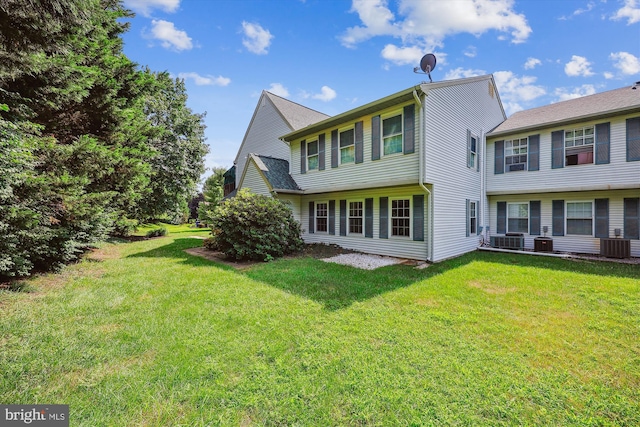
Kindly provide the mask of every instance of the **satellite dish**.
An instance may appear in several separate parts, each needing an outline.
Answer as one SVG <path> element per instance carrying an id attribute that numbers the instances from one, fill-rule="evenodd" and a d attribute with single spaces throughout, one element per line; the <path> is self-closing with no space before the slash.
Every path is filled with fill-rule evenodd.
<path id="1" fill-rule="evenodd" d="M 431 83 L 432 79 L 430 73 L 435 68 L 436 64 L 436 58 L 434 54 L 429 53 L 423 56 L 420 62 L 420 67 L 415 67 L 414 70 L 415 73 L 419 73 L 418 69 L 421 69 L 423 74 L 427 74 L 429 77 Z"/>

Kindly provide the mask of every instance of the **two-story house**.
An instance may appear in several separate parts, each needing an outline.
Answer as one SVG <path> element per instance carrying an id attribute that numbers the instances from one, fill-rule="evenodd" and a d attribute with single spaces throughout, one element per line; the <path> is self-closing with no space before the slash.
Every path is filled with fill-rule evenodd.
<path id="1" fill-rule="evenodd" d="M 523 233 L 526 247 L 531 249 L 535 237 L 545 234 L 553 239 L 553 250 L 583 253 L 600 253 L 600 238 L 618 237 L 631 240 L 631 256 L 640 256 L 640 91 L 627 87 L 515 113 L 486 135 L 487 156 L 486 191 L 489 209 L 489 231 L 491 235 L 502 235 L 508 233 Z"/>

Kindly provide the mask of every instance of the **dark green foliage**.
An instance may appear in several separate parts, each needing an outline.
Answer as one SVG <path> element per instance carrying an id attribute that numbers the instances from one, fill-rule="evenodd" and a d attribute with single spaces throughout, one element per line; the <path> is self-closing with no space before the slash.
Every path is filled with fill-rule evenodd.
<path id="1" fill-rule="evenodd" d="M 222 167 L 214 167 L 212 171 L 214 173 L 206 179 L 203 186 L 203 203 L 200 203 L 198 209 L 198 219 L 201 221 L 210 222 L 214 211 L 221 201 L 224 193 L 224 174 L 227 170 Z"/>
<path id="2" fill-rule="evenodd" d="M 141 70 L 123 54 L 121 35 L 128 26 L 121 19 L 131 16 L 117 0 L 0 0 L 0 279 L 28 275 L 31 271 L 54 269 L 77 258 L 84 250 L 111 233 L 128 234 L 149 214 L 148 206 L 141 202 L 153 195 L 154 215 L 163 214 L 178 217 L 175 213 L 183 210 L 201 172 L 205 153 L 202 118 L 185 107 L 186 97 L 183 82 L 170 79 L 165 73 L 156 74 Z M 150 109 L 148 100 L 156 98 L 162 107 Z M 153 110 L 168 117 L 165 123 L 154 118 Z"/>
<path id="3" fill-rule="evenodd" d="M 215 241 L 215 246 L 229 258 L 235 260 L 263 260 L 267 261 L 300 250 L 303 246 L 303 242 L 300 236 L 301 230 L 300 225 L 293 217 L 291 210 L 282 202 L 274 198 L 255 194 L 243 189 L 233 198 L 226 201 L 216 208 L 213 214 L 212 236 Z"/>
<path id="4" fill-rule="evenodd" d="M 165 227 L 159 227 L 148 231 L 146 234 L 147 239 L 148 238 L 159 237 L 167 235 L 167 228 Z"/>

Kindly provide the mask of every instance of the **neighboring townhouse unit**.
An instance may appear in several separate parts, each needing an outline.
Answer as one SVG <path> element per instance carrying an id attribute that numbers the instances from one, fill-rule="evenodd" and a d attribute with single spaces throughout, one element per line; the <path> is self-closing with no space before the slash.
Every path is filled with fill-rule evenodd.
<path id="1" fill-rule="evenodd" d="M 235 174 L 235 187 L 225 187 L 225 192 L 231 193 L 235 190 L 242 187 L 242 179 L 245 175 L 245 169 L 251 153 L 282 159 L 288 161 L 290 155 L 289 146 L 279 139 L 282 135 L 325 119 L 329 116 L 280 97 L 264 90 L 261 95 L 242 142 L 235 159 L 234 166 L 227 172 L 230 176 L 233 170 Z"/>
<path id="2" fill-rule="evenodd" d="M 484 185 L 482 169 L 484 135 L 506 119 L 491 75 L 419 85 L 286 134 L 281 138 L 291 146 L 291 175 L 298 188 L 277 190 L 278 197 L 285 197 L 298 208 L 293 211 L 302 224 L 304 241 L 333 244 L 369 253 L 435 261 L 456 256 L 477 249 L 479 239 Z"/>
<path id="3" fill-rule="evenodd" d="M 487 135 L 487 170 L 486 191 L 489 209 L 489 234 L 523 233 L 526 248 L 532 248 L 536 237 L 545 234 L 553 239 L 553 250 L 560 251 L 586 253 L 600 253 L 600 238 L 613 238 L 630 239 L 631 255 L 640 257 L 640 91 L 627 87 L 515 113 Z"/>

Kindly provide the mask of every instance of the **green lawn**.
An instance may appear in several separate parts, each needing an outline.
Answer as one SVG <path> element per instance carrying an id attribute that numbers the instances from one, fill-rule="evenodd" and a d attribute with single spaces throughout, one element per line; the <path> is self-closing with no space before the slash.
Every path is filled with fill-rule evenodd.
<path id="1" fill-rule="evenodd" d="M 59 273 L 30 280 L 22 292 L 0 291 L 0 403 L 65 403 L 71 406 L 71 426 L 341 425 L 640 425 L 640 267 L 636 266 L 488 253 L 474 253 L 420 270 L 398 265 L 367 272 L 308 258 L 280 260 L 241 271 L 185 254 L 184 249 L 202 244 L 191 236 L 206 236 L 208 230 L 175 228 L 168 237 L 132 243 L 106 244 L 90 258 Z"/>

